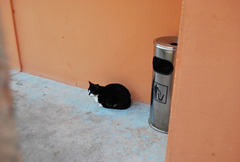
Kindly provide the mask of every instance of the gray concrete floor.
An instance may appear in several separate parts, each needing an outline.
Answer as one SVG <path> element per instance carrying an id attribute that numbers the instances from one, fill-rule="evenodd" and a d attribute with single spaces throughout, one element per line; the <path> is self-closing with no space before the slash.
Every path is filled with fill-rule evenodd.
<path id="1" fill-rule="evenodd" d="M 132 106 L 126 110 L 116 110 L 100 108 L 93 98 L 89 97 L 86 90 L 70 86 L 57 82 L 23 73 L 11 72 L 11 85 L 14 97 L 21 150 L 23 154 L 25 162 L 129 162 L 163 162 L 165 158 L 167 139 L 167 135 L 159 133 L 149 127 L 148 123 L 149 111 L 149 105 L 133 102 Z"/>

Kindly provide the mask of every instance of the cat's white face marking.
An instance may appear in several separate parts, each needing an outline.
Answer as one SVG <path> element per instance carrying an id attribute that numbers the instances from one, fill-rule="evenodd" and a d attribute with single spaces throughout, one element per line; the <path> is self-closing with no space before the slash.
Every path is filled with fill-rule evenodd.
<path id="1" fill-rule="evenodd" d="M 103 105 L 99 103 L 99 107 L 103 107 Z"/>

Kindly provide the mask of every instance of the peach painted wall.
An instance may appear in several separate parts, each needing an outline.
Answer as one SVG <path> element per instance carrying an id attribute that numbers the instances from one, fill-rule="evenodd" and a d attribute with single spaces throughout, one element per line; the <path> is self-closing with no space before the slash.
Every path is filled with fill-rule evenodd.
<path id="1" fill-rule="evenodd" d="M 236 0 L 214 0 L 210 1 L 202 0 L 183 0 L 183 11 L 181 20 L 178 52 L 176 58 L 175 80 L 170 121 L 170 125 L 167 152 L 167 162 L 240 162 L 240 72 L 240 1 Z"/>
<path id="2" fill-rule="evenodd" d="M 0 23 L 1 41 L 2 44 L 1 44 L 4 48 L 4 49 L 7 54 L 9 60 L 9 64 L 11 67 L 11 69 L 18 70 L 20 70 L 20 66 L 19 62 L 18 51 L 15 34 L 13 18 L 12 17 L 12 12 L 10 0 L 0 0 Z"/>
<path id="3" fill-rule="evenodd" d="M 127 86 L 130 90 L 134 100 L 149 103 L 150 99 L 152 74 L 153 38 L 169 35 L 178 35 L 178 31 L 180 19 L 181 0 L 174 0 L 170 1 L 164 0 L 121 0 L 117 1 L 111 0 L 96 0 L 92 1 L 86 0 L 43 0 L 39 1 L 27 0 L 13 0 L 13 3 L 20 50 L 23 68 L 23 72 L 34 74 L 83 88 L 88 88 L 88 79 L 95 83 L 99 83 L 103 85 L 113 82 L 119 82 Z"/>

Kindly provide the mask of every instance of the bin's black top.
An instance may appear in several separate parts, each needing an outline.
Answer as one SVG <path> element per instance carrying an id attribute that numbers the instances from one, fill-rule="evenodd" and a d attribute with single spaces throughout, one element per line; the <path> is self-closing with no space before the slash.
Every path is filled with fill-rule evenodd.
<path id="1" fill-rule="evenodd" d="M 164 37 L 160 37 L 154 40 L 154 43 L 156 47 L 161 49 L 173 51 L 176 51 L 178 38 L 177 36 L 168 36 Z"/>

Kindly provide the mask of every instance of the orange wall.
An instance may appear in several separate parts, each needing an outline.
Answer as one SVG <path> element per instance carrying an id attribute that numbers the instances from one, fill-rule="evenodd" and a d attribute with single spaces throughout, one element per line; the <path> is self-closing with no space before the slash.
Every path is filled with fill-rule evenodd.
<path id="1" fill-rule="evenodd" d="M 178 35 L 178 30 L 180 18 L 181 0 L 174 0 L 170 1 L 164 0 L 122 0 L 118 1 L 108 0 L 96 0 L 92 1 L 80 0 L 43 0 L 39 1 L 27 0 L 13 0 L 13 4 L 15 11 L 16 25 L 23 68 L 23 71 L 84 88 L 88 88 L 88 80 L 105 85 L 112 82 L 119 82 L 127 86 L 130 90 L 134 100 L 149 103 L 150 97 L 152 73 L 153 39 L 160 36 L 171 35 Z"/>
<path id="2" fill-rule="evenodd" d="M 166 161 L 171 162 L 240 162 L 240 156 L 240 77 L 239 73 L 240 65 L 240 1 L 236 0 L 214 0 L 210 1 L 196 0 L 183 0 L 183 10 L 180 29 L 180 34 L 178 52 L 176 56 L 175 82 L 174 87 L 173 98 L 168 141 L 167 156 Z"/>
<path id="3" fill-rule="evenodd" d="M 11 5 L 10 0 L 0 0 L 0 23 L 1 41 L 1 45 L 3 45 L 4 49 L 7 54 L 10 61 L 9 65 L 11 66 L 11 69 L 18 70 L 20 70 L 20 66 L 19 62 L 18 51 L 17 47 L 15 34 L 13 22 Z"/>

